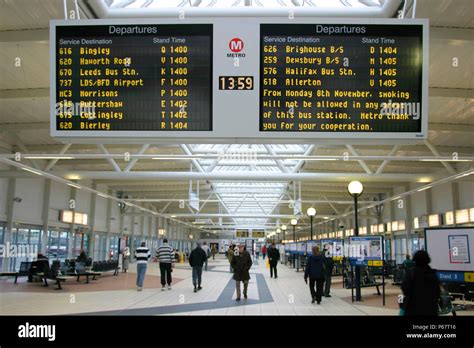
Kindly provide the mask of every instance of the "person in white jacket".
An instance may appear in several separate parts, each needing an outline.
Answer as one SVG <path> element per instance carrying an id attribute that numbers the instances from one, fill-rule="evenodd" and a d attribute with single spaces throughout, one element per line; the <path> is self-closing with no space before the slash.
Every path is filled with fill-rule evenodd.
<path id="1" fill-rule="evenodd" d="M 204 251 L 206 255 L 206 258 L 204 266 L 204 270 L 207 271 L 208 265 L 208 259 L 210 255 L 210 250 L 208 244 L 207 246 L 207 242 L 203 242 L 201 246 L 201 247 Z"/>

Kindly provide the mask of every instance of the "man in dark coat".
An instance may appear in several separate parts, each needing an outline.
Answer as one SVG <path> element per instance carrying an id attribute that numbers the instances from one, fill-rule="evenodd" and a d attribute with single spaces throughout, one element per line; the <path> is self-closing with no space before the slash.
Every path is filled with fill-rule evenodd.
<path id="1" fill-rule="evenodd" d="M 207 255 L 205 251 L 204 251 L 201 246 L 199 242 L 197 246 L 192 252 L 189 257 L 189 263 L 192 268 L 192 277 L 194 288 L 194 293 L 202 289 L 201 285 L 202 277 L 202 271 L 203 265 L 207 259 Z"/>
<path id="2" fill-rule="evenodd" d="M 309 286 L 313 304 L 316 300 L 319 305 L 322 297 L 325 276 L 324 257 L 320 254 L 319 247 L 315 246 L 312 249 L 312 254 L 307 259 L 304 277 L 306 284 L 309 276 L 310 282 Z M 316 282 L 316 292 L 314 288 Z"/>
<path id="3" fill-rule="evenodd" d="M 233 278 L 236 282 L 236 292 L 237 294 L 236 301 L 240 301 L 241 297 L 240 284 L 241 280 L 244 284 L 244 288 L 243 290 L 244 298 L 247 299 L 247 292 L 249 280 L 250 278 L 249 271 L 252 265 L 252 261 L 249 252 L 245 250 L 243 244 L 239 244 L 238 248 L 239 252 L 234 254 L 231 261 L 231 266 L 234 273 Z"/>
<path id="4" fill-rule="evenodd" d="M 438 315 L 438 305 L 441 294 L 440 283 L 436 275 L 436 272 L 429 266 L 430 258 L 427 252 L 422 250 L 416 252 L 413 258 L 416 267 L 407 270 L 406 276 L 402 284 L 402 289 L 404 296 L 404 304 L 403 304 L 405 315 L 410 316 L 420 316 L 425 315 L 434 316 Z"/>
<path id="5" fill-rule="evenodd" d="M 276 280 L 277 276 L 277 268 L 278 262 L 280 259 L 280 253 L 278 249 L 276 247 L 274 242 L 270 247 L 267 252 L 268 257 L 270 266 L 270 274 L 272 279 L 274 273 Z"/>

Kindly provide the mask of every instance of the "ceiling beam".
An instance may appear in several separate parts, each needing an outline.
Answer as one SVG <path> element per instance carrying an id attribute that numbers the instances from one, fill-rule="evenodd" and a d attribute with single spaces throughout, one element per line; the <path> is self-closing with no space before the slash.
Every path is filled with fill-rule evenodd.
<path id="1" fill-rule="evenodd" d="M 474 124 L 462 124 L 442 123 L 429 123 L 428 129 L 429 131 L 448 132 L 461 132 L 474 133 Z"/>
<path id="2" fill-rule="evenodd" d="M 364 173 L 346 173 L 342 172 L 324 173 L 287 173 L 263 172 L 224 172 L 212 173 L 190 172 L 165 172 L 143 171 L 128 172 L 108 171 L 58 171 L 53 174 L 62 177 L 69 177 L 73 176 L 78 178 L 78 180 L 88 179 L 125 180 L 123 179 L 172 181 L 183 180 L 205 180 L 228 181 L 259 181 L 263 182 L 302 181 L 312 181 L 316 180 L 328 182 L 349 182 L 353 180 L 376 182 L 415 182 L 422 179 L 428 180 L 434 180 L 435 175 L 432 173 L 386 173 L 379 175 L 372 175 Z M 6 171 L 0 171 L 0 176 L 7 177 L 18 175 L 24 175 L 29 176 L 28 173 L 21 173 Z"/>
<path id="3" fill-rule="evenodd" d="M 49 43 L 49 28 L 42 29 L 34 29 L 12 30 L 0 31 L 0 43 L 9 43 L 13 42 L 17 43 L 22 42 L 40 42 Z"/>
<path id="4" fill-rule="evenodd" d="M 0 99 L 6 99 L 27 98 L 45 98 L 50 96 L 50 90 L 48 86 L 44 88 L 36 88 L 14 89 L 0 89 Z"/>

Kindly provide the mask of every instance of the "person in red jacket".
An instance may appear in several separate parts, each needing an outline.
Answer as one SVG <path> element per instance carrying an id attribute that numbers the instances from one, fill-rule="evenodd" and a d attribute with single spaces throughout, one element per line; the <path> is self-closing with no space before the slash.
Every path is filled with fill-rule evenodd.
<path id="1" fill-rule="evenodd" d="M 266 245 L 263 245 L 262 249 L 261 250 L 263 255 L 263 259 L 265 259 L 267 251 Z"/>

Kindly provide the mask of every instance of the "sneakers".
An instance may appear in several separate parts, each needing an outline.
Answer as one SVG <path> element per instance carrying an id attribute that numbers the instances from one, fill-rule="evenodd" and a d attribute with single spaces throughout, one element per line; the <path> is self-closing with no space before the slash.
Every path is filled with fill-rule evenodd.
<path id="1" fill-rule="evenodd" d="M 164 287 L 163 285 L 161 291 L 165 291 L 166 289 L 165 285 Z"/>
<path id="2" fill-rule="evenodd" d="M 197 289 L 198 291 L 203 289 L 202 288 L 201 286 L 200 286 L 199 285 Z"/>
<path id="3" fill-rule="evenodd" d="M 171 290 L 172 289 L 170 285 L 168 285 L 168 290 Z"/>
<path id="4" fill-rule="evenodd" d="M 137 291 L 142 291 L 142 287 L 137 286 Z"/>

